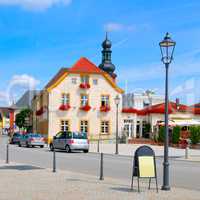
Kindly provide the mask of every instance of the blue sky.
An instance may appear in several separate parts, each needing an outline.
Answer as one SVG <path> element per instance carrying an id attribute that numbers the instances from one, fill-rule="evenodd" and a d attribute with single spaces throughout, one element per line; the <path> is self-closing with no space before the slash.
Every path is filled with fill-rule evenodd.
<path id="1" fill-rule="evenodd" d="M 15 99 L 27 88 L 27 84 L 31 87 L 41 89 L 56 72 L 63 66 L 69 67 L 78 59 L 83 55 L 98 65 L 101 61 L 101 44 L 105 36 L 105 31 L 109 29 L 109 37 L 113 44 L 112 48 L 113 52 L 112 59 L 117 69 L 119 85 L 129 92 L 140 91 L 151 89 L 155 91 L 159 94 L 163 94 L 164 90 L 164 67 L 160 60 L 160 52 L 158 44 L 168 30 L 171 33 L 172 37 L 177 43 L 174 57 L 174 61 L 170 67 L 170 90 L 171 98 L 180 97 L 182 102 L 189 104 L 200 101 L 200 93 L 198 89 L 200 85 L 200 68 L 199 64 L 200 58 L 200 2 L 193 0 L 186 0 L 176 1 L 168 0 L 167 2 L 156 0 L 149 1 L 143 0 L 127 0 L 123 1 L 103 0 L 100 1 L 90 0 L 0 0 L 0 105 L 6 104 L 8 93 Z"/>

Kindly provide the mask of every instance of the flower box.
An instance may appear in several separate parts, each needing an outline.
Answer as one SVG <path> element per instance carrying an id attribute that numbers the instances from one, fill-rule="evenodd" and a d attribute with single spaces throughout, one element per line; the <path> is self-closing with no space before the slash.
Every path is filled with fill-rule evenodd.
<path id="1" fill-rule="evenodd" d="M 82 106 L 81 105 L 80 110 L 86 111 L 86 112 L 90 110 L 92 108 L 88 105 L 84 105 L 86 106 Z"/>
<path id="2" fill-rule="evenodd" d="M 81 83 L 79 87 L 82 89 L 89 89 L 90 88 L 90 84 L 88 83 Z"/>
<path id="3" fill-rule="evenodd" d="M 70 109 L 72 107 L 68 104 L 62 104 L 59 108 L 59 110 L 64 111 L 66 111 Z"/>
<path id="4" fill-rule="evenodd" d="M 109 112 L 110 110 L 110 106 L 101 106 L 100 109 L 101 112 Z"/>

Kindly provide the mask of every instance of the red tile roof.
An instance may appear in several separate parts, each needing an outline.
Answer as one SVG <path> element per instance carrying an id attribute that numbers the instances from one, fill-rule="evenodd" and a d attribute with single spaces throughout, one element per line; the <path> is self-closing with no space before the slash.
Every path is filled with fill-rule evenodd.
<path id="1" fill-rule="evenodd" d="M 102 70 L 95 65 L 86 58 L 85 57 L 81 57 L 72 67 L 67 70 L 70 72 L 81 72 L 85 73 L 83 72 L 88 73 L 102 73 Z"/>
<path id="2" fill-rule="evenodd" d="M 193 113 L 196 114 L 200 114 L 200 103 L 196 103 L 198 104 L 195 104 L 190 107 Z"/>
<path id="3" fill-rule="evenodd" d="M 165 104 L 163 103 L 159 104 L 158 104 L 150 106 L 140 110 L 138 110 L 134 108 L 124 108 L 122 111 L 122 112 L 127 113 L 138 113 L 136 114 L 141 115 L 154 114 L 152 113 L 157 114 L 164 114 L 165 110 Z M 171 102 L 170 101 L 168 110 L 169 114 L 176 112 L 184 112 L 191 111 L 190 107 L 182 104 L 179 104 L 177 107 L 177 104 L 173 102 Z M 200 109 L 199 110 L 200 112 Z"/>
<path id="4" fill-rule="evenodd" d="M 136 113 L 137 114 L 139 110 L 138 110 L 134 108 L 123 108 L 122 111 L 124 113 Z"/>

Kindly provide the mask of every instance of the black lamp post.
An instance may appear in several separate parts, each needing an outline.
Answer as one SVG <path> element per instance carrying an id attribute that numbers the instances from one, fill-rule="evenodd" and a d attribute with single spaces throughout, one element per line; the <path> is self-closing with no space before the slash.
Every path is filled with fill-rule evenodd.
<path id="1" fill-rule="evenodd" d="M 119 136 L 118 129 L 118 106 L 119 108 L 120 99 L 118 95 L 117 95 L 114 100 L 115 100 L 116 108 L 116 149 L 115 154 L 116 154 L 120 153 L 118 151 L 118 134 Z"/>
<path id="2" fill-rule="evenodd" d="M 162 41 L 159 44 L 161 51 L 162 59 L 161 59 L 162 61 L 165 65 L 166 71 L 165 90 L 165 129 L 164 148 L 164 153 L 163 172 L 163 183 L 162 190 L 170 190 L 169 179 L 169 167 L 168 154 L 169 138 L 168 119 L 168 104 L 169 100 L 168 93 L 168 72 L 169 66 L 173 59 L 173 54 L 176 43 L 176 42 L 173 41 L 170 36 L 169 33 L 166 33 L 166 35 Z"/>

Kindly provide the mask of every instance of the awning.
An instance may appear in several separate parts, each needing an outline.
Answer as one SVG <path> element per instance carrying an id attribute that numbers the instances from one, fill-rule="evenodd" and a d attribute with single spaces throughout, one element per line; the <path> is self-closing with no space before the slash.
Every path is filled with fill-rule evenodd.
<path id="1" fill-rule="evenodd" d="M 173 120 L 176 125 L 181 126 L 189 126 L 196 125 L 200 125 L 200 121 L 199 121 L 192 119 L 175 119 L 177 120 Z"/>
<path id="2" fill-rule="evenodd" d="M 192 119 L 175 119 L 173 120 L 169 120 L 169 126 L 173 127 L 176 126 L 187 126 L 200 125 L 200 121 Z M 165 125 L 164 121 L 157 123 L 157 125 L 163 126 Z"/>
<path id="3" fill-rule="evenodd" d="M 169 120 L 168 125 L 172 127 L 176 126 L 177 125 L 173 122 L 175 121 Z M 163 121 L 158 123 L 157 124 L 157 125 L 162 126 L 166 125 L 165 124 L 165 122 Z"/>

